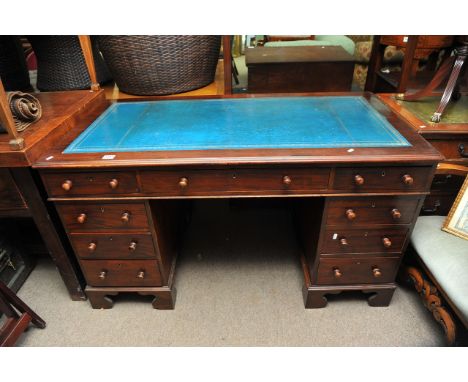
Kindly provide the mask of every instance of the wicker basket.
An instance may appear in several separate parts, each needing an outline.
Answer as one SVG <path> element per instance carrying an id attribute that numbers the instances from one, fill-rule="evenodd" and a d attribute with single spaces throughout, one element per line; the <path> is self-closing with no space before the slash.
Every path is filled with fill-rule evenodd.
<path id="1" fill-rule="evenodd" d="M 42 91 L 56 91 L 86 89 L 90 87 L 91 82 L 84 58 L 79 41 L 78 36 L 27 36 L 36 55 L 38 68 L 37 77 L 37 88 Z M 101 56 L 97 47 L 97 41 L 94 37 L 92 40 L 95 65 L 98 82 L 102 84 L 110 80 L 111 76 Z"/>
<path id="2" fill-rule="evenodd" d="M 23 91 L 28 90 L 31 88 L 28 69 L 27 68 L 24 53 L 19 40 L 16 36 L 0 36 L 0 77 L 6 91 L 23 90 Z"/>
<path id="3" fill-rule="evenodd" d="M 203 87 L 214 81 L 221 40 L 221 36 L 175 35 L 147 36 L 98 36 L 99 46 L 104 58 L 120 90 L 127 93 L 137 95 L 161 95 L 179 93 Z"/>

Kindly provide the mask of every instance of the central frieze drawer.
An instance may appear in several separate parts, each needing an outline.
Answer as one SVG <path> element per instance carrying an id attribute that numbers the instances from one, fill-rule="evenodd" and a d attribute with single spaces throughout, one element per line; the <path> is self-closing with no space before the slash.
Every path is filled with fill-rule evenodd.
<path id="1" fill-rule="evenodd" d="M 148 222 L 144 203 L 78 203 L 70 204 L 57 204 L 57 208 L 64 224 L 69 231 L 88 231 L 111 230 L 148 230 Z"/>
<path id="2" fill-rule="evenodd" d="M 77 172 L 55 173 L 44 173 L 42 177 L 49 194 L 52 197 L 58 197 L 96 195 L 110 195 L 133 194 L 138 193 L 139 189 L 134 171 L 128 171 L 114 172 L 111 171 L 107 172 Z"/>
<path id="3" fill-rule="evenodd" d="M 142 191 L 146 194 L 165 196 L 204 195 L 241 193 L 250 194 L 260 194 L 273 193 L 277 194 L 300 193 L 305 193 L 317 190 L 326 190 L 328 185 L 330 169 L 326 168 L 304 169 L 294 168 L 290 169 L 243 169 L 221 170 L 153 171 L 140 171 Z"/>
<path id="4" fill-rule="evenodd" d="M 81 260 L 83 272 L 88 284 L 92 286 L 97 286 L 116 287 L 120 286 L 125 287 L 152 286 L 161 286 L 162 284 L 160 272 L 157 261 L 153 260 Z"/>
<path id="5" fill-rule="evenodd" d="M 83 259 L 127 259 L 150 258 L 156 258 L 152 237 L 150 233 L 142 234 L 126 234 L 90 233 L 72 233 L 70 236 L 71 241 L 77 255 Z"/>
<path id="6" fill-rule="evenodd" d="M 318 268 L 317 284 L 335 285 L 340 284 L 382 283 L 393 282 L 399 265 L 399 258 L 394 257 L 390 258 L 372 257 L 374 258 L 353 258 L 349 259 L 337 258 L 321 258 Z"/>
<path id="7" fill-rule="evenodd" d="M 355 197 L 331 199 L 328 203 L 326 222 L 327 226 L 334 225 L 349 226 L 349 227 L 366 224 L 411 224 L 416 214 L 420 201 L 420 197 L 408 196 L 370 196 L 359 198 Z"/>
<path id="8" fill-rule="evenodd" d="M 390 253 L 401 252 L 406 242 L 407 234 L 407 229 L 370 229 L 327 229 L 324 234 L 322 243 L 320 253 L 325 254 L 342 254 L 365 253 L 373 253 L 377 252 L 386 253 Z"/>
<path id="9" fill-rule="evenodd" d="M 333 188 L 336 190 L 344 190 L 356 192 L 386 192 L 390 191 L 419 192 L 424 191 L 429 189 L 433 171 L 432 167 L 383 167 L 355 167 L 337 168 L 335 175 Z"/>

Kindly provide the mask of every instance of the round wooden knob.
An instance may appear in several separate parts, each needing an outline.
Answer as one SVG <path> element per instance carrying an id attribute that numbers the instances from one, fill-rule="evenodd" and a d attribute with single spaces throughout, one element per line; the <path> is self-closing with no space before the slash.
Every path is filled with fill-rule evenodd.
<path id="1" fill-rule="evenodd" d="M 90 244 L 89 242 L 88 249 L 90 252 L 94 252 L 96 250 L 97 246 L 98 245 L 94 242 L 91 242 Z"/>
<path id="2" fill-rule="evenodd" d="M 109 183 L 110 188 L 112 189 L 116 189 L 118 187 L 119 183 L 117 179 L 112 179 Z"/>
<path id="3" fill-rule="evenodd" d="M 121 221 L 124 223 L 128 223 L 130 219 L 130 213 L 128 212 L 124 212 L 121 216 Z"/>
<path id="4" fill-rule="evenodd" d="M 402 180 L 404 184 L 409 186 L 413 184 L 414 182 L 414 181 L 413 177 L 407 174 L 402 177 Z"/>
<path id="5" fill-rule="evenodd" d="M 288 176 L 284 176 L 283 179 L 283 184 L 287 186 L 288 186 L 292 183 L 292 179 Z"/>
<path id="6" fill-rule="evenodd" d="M 84 213 L 82 213 L 78 215 L 77 220 L 78 223 L 81 224 L 85 223 L 87 219 L 87 215 Z"/>
<path id="7" fill-rule="evenodd" d="M 340 238 L 340 244 L 346 246 L 344 245 L 348 245 L 347 239 L 343 237 L 344 238 Z"/>
<path id="8" fill-rule="evenodd" d="M 390 248 L 392 246 L 392 242 L 391 241 L 388 237 L 384 237 L 383 239 L 382 237 L 382 241 L 383 245 L 387 248 Z"/>
<path id="9" fill-rule="evenodd" d="M 137 242 L 133 241 L 131 241 L 128 248 L 131 251 L 135 251 L 137 247 Z"/>
<path id="10" fill-rule="evenodd" d="M 342 273 L 339 268 L 335 267 L 334 269 L 333 267 L 333 273 L 335 278 L 340 278 L 342 275 Z"/>
<path id="11" fill-rule="evenodd" d="M 142 279 L 144 279 L 145 275 L 145 272 L 143 271 L 139 271 L 137 275 L 137 278 Z"/>
<path id="12" fill-rule="evenodd" d="M 179 186 L 182 188 L 186 188 L 188 185 L 188 178 L 184 177 L 183 177 L 181 178 L 180 178 L 179 182 Z"/>
<path id="13" fill-rule="evenodd" d="M 355 219 L 357 215 L 356 214 L 354 210 L 352 209 L 347 209 L 346 211 L 346 215 L 347 219 L 351 221 Z"/>
<path id="14" fill-rule="evenodd" d="M 363 185 L 364 183 L 364 178 L 360 175 L 355 175 L 354 180 L 355 184 L 359 186 Z"/>
<path id="15" fill-rule="evenodd" d="M 380 269 L 377 267 L 373 267 L 372 270 L 374 277 L 379 278 L 377 277 L 381 277 L 382 273 Z"/>
<path id="16" fill-rule="evenodd" d="M 102 280 L 104 280 L 105 279 L 107 275 L 107 271 L 104 270 L 100 272 L 98 277 Z"/>
<path id="17" fill-rule="evenodd" d="M 401 218 L 401 213 L 398 209 L 394 208 L 394 210 L 393 208 L 391 212 L 393 219 L 395 219 L 396 220 Z"/>
<path id="18" fill-rule="evenodd" d="M 71 189 L 73 184 L 71 180 L 66 180 L 61 186 L 63 190 L 68 191 Z"/>

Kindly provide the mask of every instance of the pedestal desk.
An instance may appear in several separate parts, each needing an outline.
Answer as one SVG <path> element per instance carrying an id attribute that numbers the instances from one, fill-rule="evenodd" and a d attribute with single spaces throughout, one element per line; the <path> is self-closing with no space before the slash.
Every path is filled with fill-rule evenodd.
<path id="1" fill-rule="evenodd" d="M 39 170 L 50 200 L 55 204 L 87 281 L 86 292 L 94 308 L 110 308 L 114 302 L 108 297 L 125 291 L 155 296 L 153 307 L 172 310 L 175 302 L 174 282 L 177 257 L 190 200 L 198 198 L 292 198 L 296 227 L 303 247 L 304 295 L 306 308 L 325 307 L 327 294 L 350 290 L 358 290 L 369 293 L 369 305 L 384 306 L 389 304 L 395 288 L 395 276 L 421 205 L 429 189 L 437 163 L 442 156 L 396 115 L 371 94 L 335 94 L 287 97 L 235 96 L 210 99 L 109 103 L 103 99 L 84 109 L 80 118 L 57 145 L 41 155 L 34 167 Z"/>

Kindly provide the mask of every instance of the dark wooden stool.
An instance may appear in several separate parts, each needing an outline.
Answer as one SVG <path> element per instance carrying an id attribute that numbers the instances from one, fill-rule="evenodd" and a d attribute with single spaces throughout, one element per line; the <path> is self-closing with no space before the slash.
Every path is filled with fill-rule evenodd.
<path id="1" fill-rule="evenodd" d="M 27 328 L 31 321 L 35 327 L 43 329 L 46 325 L 44 320 L 40 317 L 10 290 L 4 283 L 0 281 L 0 312 L 6 315 L 6 322 L 0 330 L 0 345 L 1 347 L 14 345 L 19 337 Z"/>
<path id="2" fill-rule="evenodd" d="M 431 95 L 434 90 L 438 87 L 450 72 L 450 75 L 439 105 L 437 109 L 431 117 L 431 121 L 436 123 L 440 122 L 443 113 L 447 105 L 451 99 L 456 100 L 460 99 L 459 81 L 466 69 L 465 61 L 468 55 L 468 36 L 457 36 L 456 39 L 457 44 L 454 50 L 454 55 L 446 59 L 442 64 L 432 79 L 426 87 L 412 94 L 403 94 L 398 96 L 397 99 L 408 101 L 415 101 L 420 99 L 423 97 Z"/>

